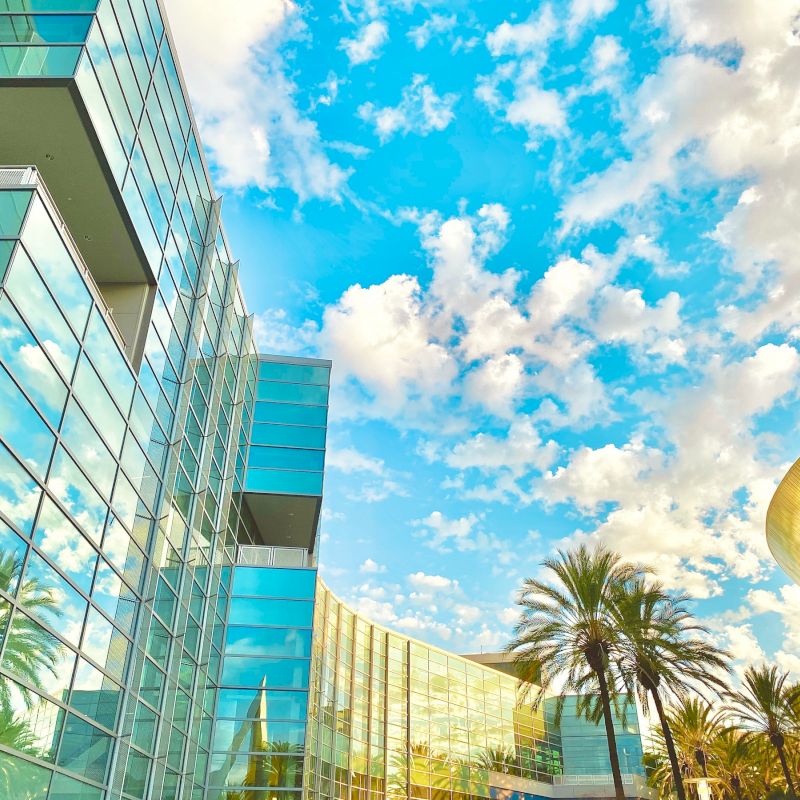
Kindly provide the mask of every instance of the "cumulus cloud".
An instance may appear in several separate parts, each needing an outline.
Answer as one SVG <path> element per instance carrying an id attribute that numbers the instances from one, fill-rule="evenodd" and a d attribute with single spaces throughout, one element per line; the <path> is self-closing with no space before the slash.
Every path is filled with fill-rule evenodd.
<path id="1" fill-rule="evenodd" d="M 204 145 L 209 149 L 220 186 L 237 189 L 253 186 L 265 191 L 281 186 L 289 186 L 302 202 L 314 197 L 338 202 L 349 173 L 329 159 L 315 123 L 301 113 L 295 98 L 296 87 L 288 74 L 281 50 L 283 43 L 302 34 L 303 24 L 295 5 L 289 0 L 268 0 L 258 3 L 236 0 L 226 7 L 225 25 L 219 25 L 219 5 L 209 0 L 169 0 L 167 7 Z"/>
<path id="2" fill-rule="evenodd" d="M 450 31 L 455 27 L 457 20 L 456 15 L 447 15 L 434 13 L 430 17 L 422 23 L 409 29 L 406 36 L 413 42 L 417 50 L 421 50 L 425 48 L 432 39 Z"/>
<path id="3" fill-rule="evenodd" d="M 388 26 L 384 20 L 372 20 L 359 29 L 355 37 L 342 39 L 341 46 L 353 66 L 369 62 L 378 58 L 381 49 L 388 39 Z"/>
<path id="4" fill-rule="evenodd" d="M 439 96 L 425 75 L 414 75 L 410 84 L 402 90 L 400 102 L 395 106 L 378 107 L 372 102 L 363 103 L 358 110 L 359 117 L 366 122 L 372 124 L 382 144 L 399 134 L 405 135 L 412 133 L 422 136 L 426 136 L 435 131 L 441 131 L 447 128 L 454 118 L 453 108 L 459 97 L 454 92 Z"/>
<path id="5" fill-rule="evenodd" d="M 568 37 L 573 38 L 588 24 L 603 18 L 613 11 L 617 4 L 617 0 L 571 0 L 566 27 Z"/>

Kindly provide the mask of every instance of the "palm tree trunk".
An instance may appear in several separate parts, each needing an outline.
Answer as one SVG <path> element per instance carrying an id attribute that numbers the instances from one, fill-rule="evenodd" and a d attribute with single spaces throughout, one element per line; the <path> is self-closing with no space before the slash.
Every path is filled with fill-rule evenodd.
<path id="1" fill-rule="evenodd" d="M 610 699 L 604 665 L 595 670 L 598 680 L 601 700 L 609 752 L 610 762 L 614 784 L 616 800 L 626 800 L 623 786 L 612 717 Z"/>
<path id="2" fill-rule="evenodd" d="M 776 748 L 778 752 L 779 758 L 790 797 L 795 798 L 796 796 L 794 785 L 791 776 L 786 759 L 783 744 L 775 744 Z"/>
<path id="3" fill-rule="evenodd" d="M 675 790 L 679 800 L 686 800 L 686 797 L 681 772 L 673 739 L 660 696 L 656 688 L 651 688 L 650 692 L 657 710 L 669 757 L 672 771 Z"/>

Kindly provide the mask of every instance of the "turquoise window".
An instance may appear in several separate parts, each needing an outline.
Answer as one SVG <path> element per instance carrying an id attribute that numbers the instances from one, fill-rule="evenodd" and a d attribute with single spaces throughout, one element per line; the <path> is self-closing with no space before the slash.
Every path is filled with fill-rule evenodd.
<path id="1" fill-rule="evenodd" d="M 289 691 L 277 691 L 258 689 L 220 689 L 218 695 L 217 717 L 258 718 L 265 704 L 267 716 L 270 720 L 295 720 L 302 721 L 306 720 L 308 697 L 307 692 Z"/>
<path id="2" fill-rule="evenodd" d="M 98 729 L 74 715 L 69 714 L 64 729 L 63 737 L 58 760 L 58 765 L 92 780 L 103 782 L 105 778 L 111 749 L 112 739 L 107 735 Z"/>
<path id="3" fill-rule="evenodd" d="M 11 42 L 40 44 L 47 43 L 82 43 L 86 39 L 93 18 L 91 14 L 84 15 L 72 14 L 66 15 L 48 14 L 42 15 L 0 14 L 0 42 Z"/>
<path id="4" fill-rule="evenodd" d="M 281 445 L 308 448 L 324 449 L 326 438 L 326 429 L 322 427 L 310 427 L 294 425 L 264 424 L 254 424 L 251 431 L 250 442 L 255 445 Z"/>
<path id="5" fill-rule="evenodd" d="M 98 788 L 78 781 L 61 774 L 55 774 L 48 794 L 47 795 L 47 800 L 103 800 L 104 791 Z"/>
<path id="6" fill-rule="evenodd" d="M 232 653 L 241 655 L 306 657 L 310 656 L 311 642 L 311 631 L 288 628 L 257 628 L 233 626 L 228 629 L 225 648 L 225 654 Z"/>
<path id="7" fill-rule="evenodd" d="M 328 401 L 328 386 L 322 386 L 264 381 L 259 381 L 257 385 L 257 400 L 275 401 L 319 405 L 326 405 Z"/>
<path id="8" fill-rule="evenodd" d="M 327 422 L 327 408 L 323 406 L 311 406 L 295 405 L 287 403 L 255 402 L 254 422 L 281 423 L 312 426 L 325 426 Z"/>
<path id="9" fill-rule="evenodd" d="M 248 467 L 278 469 L 322 471 L 324 464 L 324 452 L 320 450 L 314 450 L 290 448 L 251 446 L 249 453 Z"/>
<path id="10" fill-rule="evenodd" d="M 276 659 L 245 657 L 233 657 L 229 656 L 224 659 L 221 683 L 233 686 L 261 686 L 266 685 L 276 688 L 288 688 L 307 689 L 309 677 L 309 662 L 305 659 Z"/>
<path id="11" fill-rule="evenodd" d="M 322 495 L 323 472 L 309 472 L 257 469 L 248 469 L 246 473 L 245 492 L 259 492 L 280 494 L 313 495 Z"/>
<path id="12" fill-rule="evenodd" d="M 71 77 L 75 72 L 81 54 L 83 50 L 82 46 L 63 45 L 49 46 L 3 45 L 0 49 L 0 77 Z"/>
<path id="13" fill-rule="evenodd" d="M 52 772 L 42 767 L 0 751 L 0 773 L 12 776 L 12 780 L 8 781 L 7 786 L 10 793 L 3 800 L 28 800 L 32 797 L 47 797 L 48 789 Z"/>
<path id="14" fill-rule="evenodd" d="M 258 374 L 259 380 L 283 381 L 292 383 L 315 384 L 327 386 L 330 378 L 330 371 L 328 367 L 282 363 L 266 361 L 259 361 Z"/>
<path id="15" fill-rule="evenodd" d="M 97 8 L 99 0 L 5 0 L 4 4 L 7 11 L 12 12 L 88 12 L 93 11 Z"/>
<path id="16" fill-rule="evenodd" d="M 231 601 L 228 621 L 230 625 L 253 625 L 276 626 L 311 627 L 313 619 L 313 602 L 308 601 L 234 597 Z"/>
<path id="17" fill-rule="evenodd" d="M 316 581 L 316 571 L 299 569 L 268 569 L 256 567 L 236 567 L 234 571 L 233 588 L 233 595 L 246 595 L 275 598 L 300 599 L 312 599 L 315 593 Z"/>
<path id="18" fill-rule="evenodd" d="M 0 283 L 3 279 L 15 244 L 13 240 L 0 240 Z M 2 198 L 2 194 L 0 194 L 0 198 Z"/>
<path id="19" fill-rule="evenodd" d="M 32 193 L 30 190 L 9 190 L 0 192 L 0 237 L 14 237 L 18 236 Z"/>

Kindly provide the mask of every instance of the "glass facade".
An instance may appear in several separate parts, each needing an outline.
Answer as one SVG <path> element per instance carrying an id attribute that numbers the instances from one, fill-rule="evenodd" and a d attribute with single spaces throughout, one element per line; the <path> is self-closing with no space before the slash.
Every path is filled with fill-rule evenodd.
<path id="1" fill-rule="evenodd" d="M 15 112 L 0 115 L 0 797 L 7 800 L 293 800 L 393 798 L 452 800 L 557 796 L 571 757 L 565 732 L 555 730 L 548 710 L 518 704 L 515 677 L 384 630 L 348 610 L 316 579 L 316 547 L 323 486 L 330 362 L 258 354 L 208 174 L 160 0 L 0 0 L 0 105 Z M 58 156 L 36 161 L 53 144 Z"/>

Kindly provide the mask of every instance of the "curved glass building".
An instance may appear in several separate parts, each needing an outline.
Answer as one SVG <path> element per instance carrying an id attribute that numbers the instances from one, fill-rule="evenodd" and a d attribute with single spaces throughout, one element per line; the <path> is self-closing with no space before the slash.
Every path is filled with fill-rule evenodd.
<path id="1" fill-rule="evenodd" d="M 774 494 L 768 509 L 766 523 L 767 543 L 774 558 L 782 568 L 795 582 L 800 583 L 800 460 L 797 460 L 785 475 Z"/>
<path id="2" fill-rule="evenodd" d="M 581 797 L 611 795 L 605 738 L 572 713 L 556 729 L 547 702 L 536 712 L 519 700 L 516 680 L 500 657 L 457 657 L 359 618 L 316 579 L 317 538 L 323 489 L 330 361 L 259 355 L 207 167 L 160 0 L 0 0 L 0 711 L 0 799 L 12 800 L 344 800 Z M 618 725 L 620 755 L 631 795 L 641 793 L 641 745 L 634 713 Z"/>

